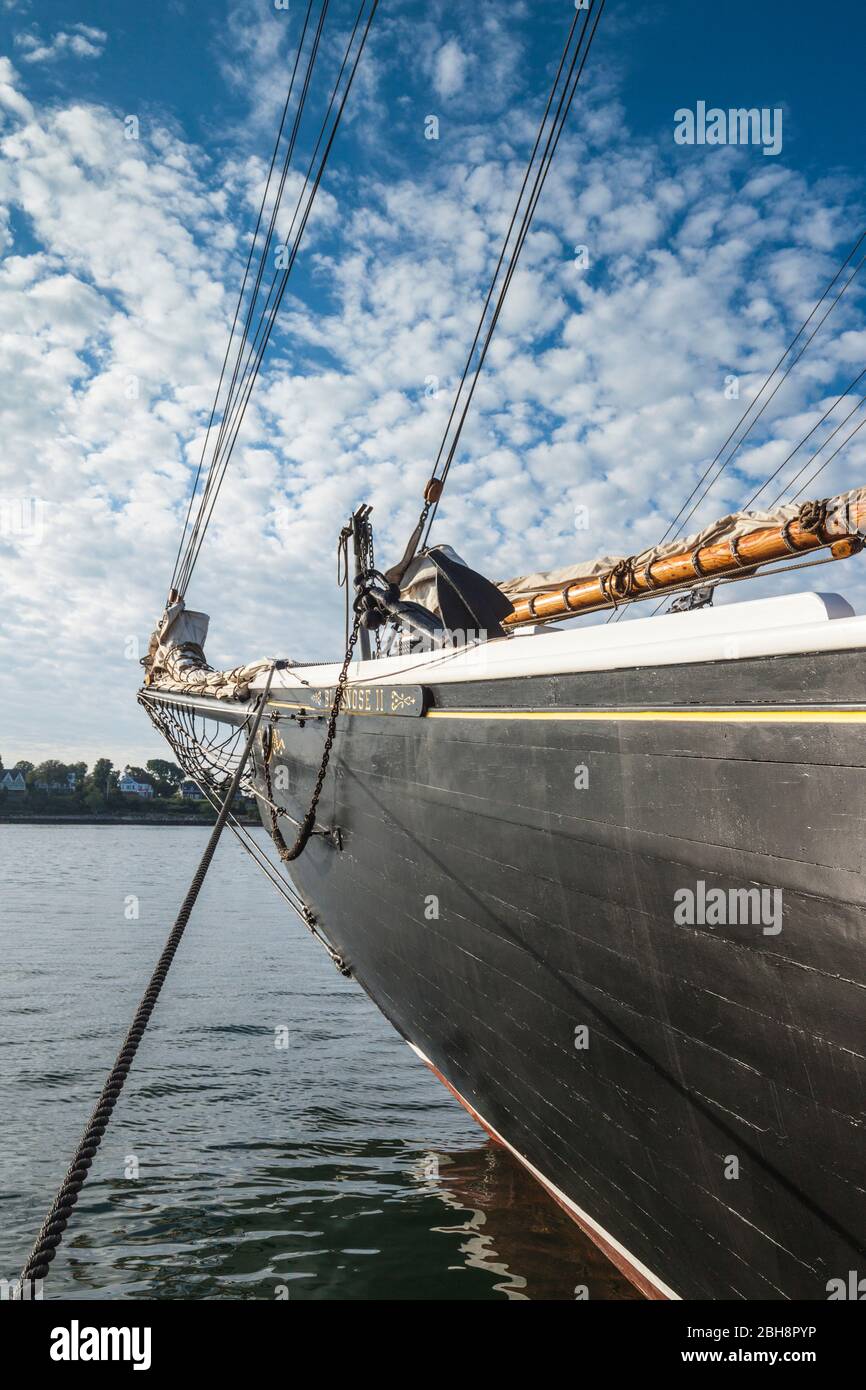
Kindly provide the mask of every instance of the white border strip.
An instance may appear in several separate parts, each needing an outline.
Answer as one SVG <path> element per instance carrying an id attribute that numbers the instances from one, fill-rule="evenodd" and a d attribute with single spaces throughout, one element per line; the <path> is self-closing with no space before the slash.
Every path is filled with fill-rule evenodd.
<path id="1" fill-rule="evenodd" d="M 352 662 L 348 672 L 351 684 L 435 684 L 510 679 L 523 677 L 740 660 L 759 657 L 866 648 L 866 617 L 850 616 L 854 612 L 839 596 L 804 593 L 661 616 L 620 624 L 552 629 L 445 651 Z M 339 674 L 339 662 L 276 671 L 271 693 L 305 686 L 332 687 Z M 260 691 L 268 677 L 266 672 L 251 682 L 251 689 Z"/>
<path id="2" fill-rule="evenodd" d="M 460 1096 L 468 1111 L 483 1121 L 484 1126 L 506 1148 L 510 1151 L 537 1180 L 583 1223 L 590 1228 L 609 1246 L 622 1256 L 623 1260 L 666 1298 L 675 1301 L 682 1301 L 679 1295 L 675 1292 L 624 1247 L 621 1243 L 548 1179 L 524 1156 L 517 1150 L 467 1101 Z M 434 1074 L 439 1075 L 438 1069 L 413 1042 L 406 1040 L 409 1047 Z"/>

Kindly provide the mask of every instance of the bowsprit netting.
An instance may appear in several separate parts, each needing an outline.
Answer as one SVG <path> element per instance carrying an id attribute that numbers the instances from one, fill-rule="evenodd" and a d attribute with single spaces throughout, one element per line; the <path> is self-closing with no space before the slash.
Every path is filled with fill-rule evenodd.
<path id="1" fill-rule="evenodd" d="M 213 716 L 142 690 L 139 700 L 155 727 L 170 745 L 182 770 L 199 785 L 206 799 L 218 813 L 232 788 L 239 764 L 245 764 L 236 790 L 270 806 L 272 815 L 281 814 L 300 828 L 301 824 L 276 805 L 256 787 L 249 742 L 249 731 L 256 718 L 255 710 L 237 727 L 229 729 Z M 278 865 L 271 861 L 244 826 L 228 810 L 226 822 L 241 845 L 308 929 L 321 944 L 340 973 L 348 978 L 352 969 L 323 932 L 316 916 Z M 313 829 L 316 797 L 311 808 L 311 822 L 306 835 L 324 833 Z"/>
<path id="2" fill-rule="evenodd" d="M 182 770 L 203 789 L 207 789 L 221 800 L 237 769 L 248 733 L 249 718 L 236 726 L 228 725 L 219 718 L 181 703 L 169 702 L 144 689 L 139 695 L 139 700 L 157 730 L 169 743 Z M 253 770 L 245 770 L 239 789 L 248 796 L 256 795 Z"/>

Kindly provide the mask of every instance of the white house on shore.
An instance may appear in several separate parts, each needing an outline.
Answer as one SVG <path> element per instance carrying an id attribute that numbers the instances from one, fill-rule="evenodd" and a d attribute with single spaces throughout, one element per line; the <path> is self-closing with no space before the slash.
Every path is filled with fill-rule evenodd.
<path id="1" fill-rule="evenodd" d="M 75 771 L 69 771 L 64 781 L 47 782 L 42 780 L 35 783 L 36 789 L 47 793 L 58 794 L 71 794 L 75 791 L 77 783 L 77 777 Z"/>
<path id="2" fill-rule="evenodd" d="M 184 780 L 179 786 L 177 794 L 183 799 L 196 800 L 203 800 L 203 794 L 196 782 L 189 780 Z"/>
<path id="3" fill-rule="evenodd" d="M 150 783 L 140 782 L 136 780 L 128 774 L 123 774 L 118 781 L 118 788 L 121 793 L 132 795 L 136 795 L 147 798 L 152 798 L 154 794 L 153 788 Z"/>
<path id="4" fill-rule="evenodd" d="M 0 790 L 4 790 L 11 793 L 26 793 L 26 783 L 23 775 L 20 770 L 7 770 L 0 773 Z"/>

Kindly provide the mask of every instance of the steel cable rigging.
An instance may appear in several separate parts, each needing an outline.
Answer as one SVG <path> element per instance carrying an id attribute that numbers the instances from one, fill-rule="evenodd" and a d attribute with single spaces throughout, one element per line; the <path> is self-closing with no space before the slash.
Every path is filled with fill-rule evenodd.
<path id="1" fill-rule="evenodd" d="M 799 488 L 791 500 L 795 502 L 851 441 L 866 424 L 866 416 L 861 420 L 842 441 L 833 452 L 810 476 Z M 807 463 L 782 491 L 774 501 L 773 506 L 777 505 L 786 492 L 790 490 L 808 466 Z M 828 438 L 821 447 L 812 454 L 809 461 L 810 464 L 822 451 L 838 431 L 839 426 Z M 863 396 L 842 423 L 846 423 L 866 401 L 866 396 Z"/>
<path id="2" fill-rule="evenodd" d="M 853 381 L 849 384 L 817 422 L 787 455 L 766 480 L 752 495 L 744 505 L 743 509 L 749 508 L 760 495 L 779 474 L 791 460 L 829 418 L 854 387 L 858 385 L 866 374 L 865 367 Z M 849 413 L 831 432 L 816 450 L 812 453 L 811 458 L 815 458 L 836 435 L 866 397 L 861 397 Z M 779 494 L 777 500 L 779 500 L 808 466 L 808 462 L 785 486 Z"/>
<path id="3" fill-rule="evenodd" d="M 419 519 L 402 559 L 387 575 L 398 584 L 420 544 L 426 545 L 446 480 L 455 456 L 480 376 L 526 240 L 605 5 L 605 0 L 591 0 L 590 7 L 574 15 L 511 218 L 427 486 Z M 493 310 L 486 332 L 485 326 L 492 304 Z M 478 358 L 473 372 L 472 365 L 477 351 Z"/>
<path id="4" fill-rule="evenodd" d="M 801 359 L 825 321 L 837 306 L 866 260 L 866 254 L 862 256 L 813 330 L 784 370 L 780 378 L 715 474 L 701 492 L 700 489 L 752 411 L 770 387 L 788 357 L 796 348 L 801 338 L 866 238 L 866 229 L 834 275 L 810 313 L 764 382 L 756 397 L 751 401 L 735 426 L 699 479 L 658 543 L 662 544 L 672 535 L 675 540 L 683 534 L 689 522 L 739 450 L 793 369 Z M 683 519 L 683 513 L 700 491 L 699 497 Z"/>
<path id="5" fill-rule="evenodd" d="M 329 0 L 324 0 L 307 62 L 303 84 L 273 202 L 268 230 L 260 256 L 255 280 L 237 352 L 210 467 L 189 552 L 193 553 L 201 535 L 206 531 L 210 496 L 219 490 L 219 480 L 222 471 L 219 467 L 226 436 L 226 423 L 235 402 L 238 371 L 253 320 L 265 267 L 273 246 L 273 233 L 280 210 L 287 177 L 291 164 L 317 58 Z M 312 5 L 310 0 L 295 66 L 296 73 Z M 186 563 L 177 581 L 179 589 L 184 593 L 189 577 Z M 227 466 L 230 453 L 230 449 L 224 457 Z"/>
<path id="6" fill-rule="evenodd" d="M 822 326 L 844 296 L 866 261 L 866 252 L 859 260 L 806 340 L 792 358 L 729 454 L 722 461 L 714 476 L 707 483 L 682 521 L 683 514 L 753 410 L 771 386 L 786 360 L 796 348 L 811 323 L 866 239 L 864 230 L 826 287 L 809 314 L 716 454 L 699 479 L 659 541 L 659 546 L 669 538 L 676 540 L 683 536 L 688 524 L 735 456 L 793 369 L 801 359 Z M 808 432 L 774 472 L 741 509 L 748 508 L 814 433 L 814 429 Z M 843 392 L 818 424 L 820 425 L 862 377 L 862 372 Z M 606 622 L 619 622 L 626 611 L 624 606 L 611 613 Z M 775 506 L 785 494 L 786 486 L 771 505 Z M 652 612 L 657 614 L 665 604 L 663 599 Z M 802 469 L 788 486 L 801 476 Z"/>
<path id="7" fill-rule="evenodd" d="M 292 164 L 299 132 L 304 114 L 327 15 L 329 0 L 324 0 L 317 25 L 298 103 L 274 200 L 265 244 L 260 258 L 241 343 L 239 347 L 229 391 L 229 402 L 234 394 L 244 345 L 249 342 L 250 329 L 254 316 L 265 268 L 273 243 L 274 234 L 289 171 Z M 216 446 L 217 452 L 222 446 L 227 432 L 228 402 L 222 418 Z"/>
<path id="8" fill-rule="evenodd" d="M 852 389 L 861 382 L 866 373 L 865 367 L 845 388 L 817 422 L 790 451 L 769 477 L 743 505 L 741 510 L 747 511 L 757 498 L 817 431 L 830 417 Z M 835 426 L 798 471 L 782 488 L 768 505 L 768 510 L 772 511 L 782 503 L 786 495 L 839 432 L 866 402 L 866 392 L 859 398 L 845 417 Z M 858 433 L 866 422 L 865 418 L 846 436 L 834 451 L 810 476 L 790 500 L 795 502 Z M 620 621 L 625 607 L 613 610 L 606 622 Z M 667 599 L 662 599 L 653 610 L 653 616 L 660 611 Z"/>
<path id="9" fill-rule="evenodd" d="M 378 6 L 378 0 L 361 0 L 334 86 L 303 181 L 288 234 L 280 248 L 285 254 L 285 264 L 278 267 L 262 308 L 258 301 L 291 163 L 319 55 L 330 0 L 324 0 L 307 58 L 303 84 L 277 188 L 270 194 L 277 154 L 292 93 L 288 98 L 262 203 L 257 232 L 270 195 L 273 199 L 270 222 L 259 257 L 255 283 L 236 350 L 230 384 L 223 407 L 221 423 L 192 526 L 188 524 L 202 467 L 198 470 L 171 587 L 173 598 L 185 595 L 227 471 L 228 465 L 275 321 L 313 207 Z M 292 78 L 294 84 L 313 5 L 310 0 Z M 235 319 L 236 325 L 249 275 L 247 270 Z M 227 366 L 234 334 L 233 328 L 225 361 Z M 253 319 L 260 307 L 257 325 L 252 332 Z M 215 406 L 208 434 L 217 411 Z"/>
<path id="10" fill-rule="evenodd" d="M 350 50 L 347 48 L 337 81 L 296 206 L 289 232 L 279 250 L 288 252 L 288 264 L 274 276 L 255 333 L 246 337 L 247 355 L 241 374 L 240 384 L 225 413 L 223 431 L 218 445 L 221 449 L 215 460 L 215 483 L 202 510 L 202 523 L 187 566 L 182 575 L 183 589 L 187 585 L 200 550 L 204 533 L 209 523 L 264 355 L 317 193 L 324 167 L 322 163 L 311 185 L 310 179 L 333 109 Z M 349 91 L 346 87 L 337 117 L 337 125 Z M 299 213 L 303 207 L 301 223 L 293 237 Z M 337 131 L 334 125 L 330 140 Z M 328 147 L 322 159 L 327 160 Z"/>
<path id="11" fill-rule="evenodd" d="M 273 174 L 283 135 L 286 120 L 294 91 L 295 82 L 314 0 L 309 0 L 286 98 L 272 154 L 266 182 L 249 250 L 220 373 L 197 468 L 172 573 L 171 588 L 175 587 L 185 539 L 199 482 L 201 477 L 210 437 L 217 411 L 237 325 L 243 304 L 248 280 L 261 225 L 271 186 Z M 251 309 L 255 299 L 255 290 L 251 300 Z M 278 205 L 275 199 L 274 212 Z M 262 263 L 260 259 L 259 275 Z"/>

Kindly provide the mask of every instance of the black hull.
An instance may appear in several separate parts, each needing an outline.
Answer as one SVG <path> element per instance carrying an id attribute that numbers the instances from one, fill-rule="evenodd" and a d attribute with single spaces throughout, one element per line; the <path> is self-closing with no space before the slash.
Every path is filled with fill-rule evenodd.
<path id="1" fill-rule="evenodd" d="M 292 869 L 293 878 L 329 940 L 389 1020 L 486 1125 L 524 1160 L 648 1295 L 694 1299 L 827 1299 L 829 1282 L 863 1268 L 866 1213 L 862 1176 L 864 1095 L 864 848 L 866 841 L 866 709 L 861 708 L 864 655 L 859 651 L 644 669 L 427 686 L 428 712 L 421 718 L 343 717 L 318 821 L 339 829 L 342 849 L 318 837 Z M 276 800 L 295 816 L 305 808 L 324 740 L 321 720 L 301 722 L 284 698 L 270 765 Z M 674 895 L 699 881 L 710 888 L 782 890 L 783 922 L 677 925 Z"/>

